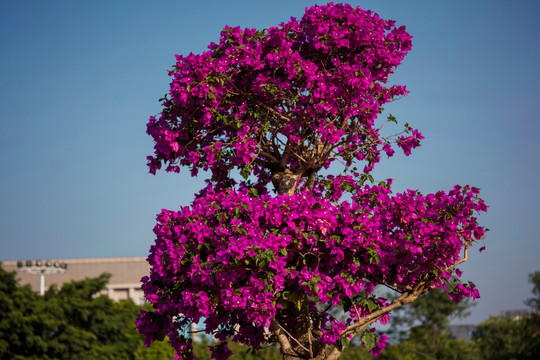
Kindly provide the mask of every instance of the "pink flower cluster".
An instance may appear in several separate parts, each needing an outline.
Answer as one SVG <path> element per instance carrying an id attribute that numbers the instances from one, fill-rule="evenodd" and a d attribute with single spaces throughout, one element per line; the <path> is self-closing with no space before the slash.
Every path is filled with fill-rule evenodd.
<path id="1" fill-rule="evenodd" d="M 407 92 L 402 85 L 385 86 L 389 76 L 411 48 L 411 37 L 403 27 L 396 28 L 393 21 L 383 20 L 376 14 L 345 4 L 309 7 L 300 21 L 294 19 L 266 30 L 224 28 L 218 44 L 211 44 L 203 54 L 177 55 L 177 64 L 170 74 L 172 78 L 169 95 L 163 102 L 164 109 L 159 117 L 151 117 L 146 131 L 155 140 L 155 155 L 148 157 L 149 172 L 154 173 L 166 163 L 166 171 L 179 172 L 181 166 L 190 167 L 193 176 L 197 175 L 198 169 L 211 170 L 213 183 L 230 182 L 228 170 L 238 168 L 254 175 L 261 184 L 268 184 L 269 169 L 265 165 L 269 159 L 282 162 L 295 172 L 327 166 L 337 158 L 349 165 L 355 159 L 368 162 L 371 166 L 378 161 L 383 145 L 389 155 L 390 139 L 383 139 L 374 123 L 384 104 Z M 397 143 L 408 153 L 414 145 L 410 138 L 405 142 L 402 137 Z"/>
<path id="2" fill-rule="evenodd" d="M 461 257 L 462 247 L 483 236 L 484 230 L 470 214 L 487 210 L 476 188 L 457 186 L 449 192 L 424 195 L 411 191 L 394 195 L 385 186 L 356 186 L 355 178 L 337 178 L 336 183 L 350 185 L 351 201 L 332 201 L 332 196 L 323 193 L 322 186 L 289 195 L 253 197 L 247 190 L 210 191 L 179 211 L 162 210 L 154 231 L 157 238 L 148 260 L 152 268 L 151 276 L 143 279 L 143 288 L 147 299 L 157 310 L 152 316 L 167 324 L 174 324 L 173 319 L 181 314 L 195 323 L 204 318 L 207 333 L 212 333 L 223 339 L 230 337 L 257 348 L 266 341 L 265 332 L 273 318 L 284 324 L 294 322 L 291 311 L 302 294 L 318 299 L 323 305 L 341 306 L 352 299 L 358 304 L 349 308 L 349 323 L 357 318 L 357 312 L 364 316 L 386 305 L 384 300 L 371 299 L 374 286 L 387 284 L 399 289 L 414 285 L 419 278 L 428 274 L 434 275 L 433 286 L 440 286 L 453 275 L 451 268 Z M 343 323 L 331 322 L 327 328 L 323 327 L 321 341 L 335 345 L 344 327 Z M 140 327 L 152 341 L 155 325 Z M 456 296 L 478 296 L 463 287 L 456 291 Z M 168 335 L 181 339 L 179 332 L 169 331 Z M 330 318 L 330 313 L 320 313 L 321 318 Z M 141 322 L 150 315 L 143 314 Z"/>
<path id="3" fill-rule="evenodd" d="M 425 138 L 424 137 L 418 130 L 413 130 L 412 135 L 408 136 L 409 137 L 401 136 L 397 142 L 397 145 L 403 150 L 405 155 L 408 156 L 411 154 L 411 150 L 419 146 L 420 146 L 420 140 Z M 388 152 L 387 150 L 387 155 L 391 156 Z"/>

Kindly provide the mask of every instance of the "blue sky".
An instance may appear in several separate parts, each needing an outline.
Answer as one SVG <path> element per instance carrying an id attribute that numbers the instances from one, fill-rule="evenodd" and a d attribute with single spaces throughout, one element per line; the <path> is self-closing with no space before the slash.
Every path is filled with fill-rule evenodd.
<path id="1" fill-rule="evenodd" d="M 176 209 L 189 204 L 202 181 L 175 174 L 148 175 L 145 164 L 154 144 L 144 131 L 148 117 L 160 111 L 158 99 L 168 91 L 167 71 L 174 62 L 174 55 L 203 51 L 211 41 L 216 41 L 224 25 L 263 28 L 288 20 L 290 16 L 301 17 L 306 6 L 325 2 L 304 1 L 132 1 L 21 1 L 0 3 L 0 220 L 0 260 L 17 259 L 123 256 L 145 256 L 153 241 L 154 216 L 162 208 Z M 386 108 L 400 120 L 419 128 L 426 138 L 411 157 L 398 156 L 380 164 L 374 175 L 379 178 L 394 178 L 394 190 L 418 189 L 425 193 L 449 189 L 455 184 L 479 186 L 490 210 L 480 221 L 491 229 L 485 243 L 487 250 L 480 254 L 475 250 L 463 268 L 465 278 L 475 281 L 482 296 L 467 322 L 476 322 L 505 310 L 523 308 L 523 301 L 532 293 L 526 275 L 540 268 L 539 204 L 540 165 L 540 112 L 538 104 L 540 77 L 540 3 L 535 1 L 352 1 L 406 27 L 413 36 L 413 48 L 392 80 L 407 86 L 411 94 Z"/>

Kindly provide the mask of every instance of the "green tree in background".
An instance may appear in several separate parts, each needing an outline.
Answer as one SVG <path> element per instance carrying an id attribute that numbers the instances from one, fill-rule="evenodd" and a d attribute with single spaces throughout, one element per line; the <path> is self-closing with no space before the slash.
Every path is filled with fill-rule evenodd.
<path id="1" fill-rule="evenodd" d="M 454 302 L 441 288 L 423 295 L 415 302 L 397 312 L 392 320 L 393 344 L 382 353 L 381 359 L 398 359 L 413 360 L 420 359 L 455 360 L 473 360 L 480 358 L 471 341 L 454 338 L 448 331 L 451 319 L 462 318 L 468 315 L 468 310 L 472 305 L 469 301 Z"/>
<path id="2" fill-rule="evenodd" d="M 151 347 L 146 347 L 141 340 L 139 345 L 135 352 L 135 359 L 140 360 L 166 360 L 174 358 L 174 351 L 166 341 L 157 341 L 153 343 Z M 195 357 L 198 359 L 207 359 L 207 357 L 202 356 L 200 357 Z M 197 353 L 198 349 L 194 347 L 194 351 Z M 198 352 L 202 355 L 203 355 L 203 352 Z"/>
<path id="3" fill-rule="evenodd" d="M 537 271 L 529 275 L 529 282 L 533 284 L 533 293 L 534 297 L 531 298 L 526 301 L 526 304 L 536 311 L 536 313 L 540 312 L 540 271 Z"/>
<path id="4" fill-rule="evenodd" d="M 482 323 L 477 327 L 475 343 L 484 359 L 497 360 L 536 360 L 540 358 L 540 271 L 537 271 L 529 275 L 529 280 L 533 285 L 533 297 L 527 300 L 526 304 L 532 308 L 532 313 L 513 317 L 503 316 L 492 317 Z"/>
<path id="5" fill-rule="evenodd" d="M 54 285 L 42 296 L 33 292 L 29 286 L 18 286 L 15 272 L 7 272 L 0 267 L 0 359 L 134 359 L 135 351 L 141 342 L 141 338 L 132 328 L 139 309 L 132 301 L 114 302 L 106 296 L 98 294 L 105 287 L 110 275 L 104 274 L 97 278 L 66 283 L 60 290 Z"/>

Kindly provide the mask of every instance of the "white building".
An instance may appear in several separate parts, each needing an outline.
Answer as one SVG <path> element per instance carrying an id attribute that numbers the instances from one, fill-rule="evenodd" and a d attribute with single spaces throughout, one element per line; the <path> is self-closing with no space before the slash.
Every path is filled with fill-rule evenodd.
<path id="1" fill-rule="evenodd" d="M 45 290 L 52 284 L 56 284 L 60 287 L 63 283 L 82 279 L 96 277 L 105 272 L 112 274 L 104 292 L 113 300 L 131 299 L 137 304 L 142 304 L 144 301 L 143 293 L 140 287 L 140 281 L 141 277 L 149 275 L 149 265 L 146 261 L 146 257 L 117 257 L 113 258 L 87 258 L 54 260 L 67 265 L 67 271 L 62 273 L 45 274 Z M 19 285 L 29 284 L 35 292 L 40 292 L 40 276 L 38 275 L 25 272 L 18 272 Z M 7 271 L 17 271 L 21 264 L 16 260 L 2 261 L 2 267 Z M 27 260 L 22 260 L 22 266 L 27 268 Z M 36 260 L 31 260 L 32 266 L 36 266 Z M 48 259 L 43 259 L 41 263 L 45 264 Z"/>

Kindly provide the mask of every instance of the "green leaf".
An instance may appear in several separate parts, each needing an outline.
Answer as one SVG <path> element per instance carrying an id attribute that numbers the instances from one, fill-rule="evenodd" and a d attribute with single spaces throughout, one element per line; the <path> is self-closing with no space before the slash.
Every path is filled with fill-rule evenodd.
<path id="1" fill-rule="evenodd" d="M 368 351 L 372 349 L 376 344 L 377 334 L 374 333 L 370 331 L 365 331 L 362 335 L 362 340 L 364 343 L 364 345 Z"/>
<path id="2" fill-rule="evenodd" d="M 341 350 L 348 348 L 350 344 L 350 340 L 347 338 L 340 338 L 338 341 L 338 348 Z"/>
<path id="3" fill-rule="evenodd" d="M 369 301 L 368 299 L 367 306 L 369 311 L 372 312 L 373 312 L 373 311 L 378 309 L 378 305 L 375 303 L 374 302 L 374 301 L 370 299 Z"/>
<path id="4" fill-rule="evenodd" d="M 265 259 L 258 258 L 256 261 L 256 266 L 261 268 L 265 268 L 268 264 L 268 261 Z"/>
<path id="5" fill-rule="evenodd" d="M 374 262 L 375 262 L 378 264 L 380 261 L 380 257 L 376 249 L 371 248 L 367 248 L 369 256 L 370 264 Z"/>

